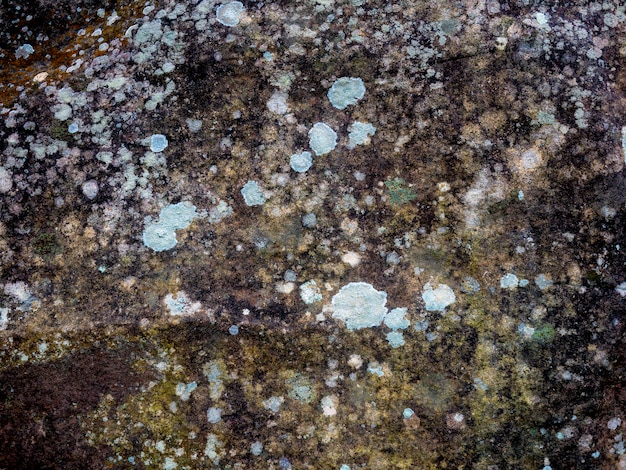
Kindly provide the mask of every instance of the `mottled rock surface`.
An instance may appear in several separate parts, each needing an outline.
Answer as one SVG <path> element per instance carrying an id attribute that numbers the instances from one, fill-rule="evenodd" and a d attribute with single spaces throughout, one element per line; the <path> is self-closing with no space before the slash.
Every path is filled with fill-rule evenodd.
<path id="1" fill-rule="evenodd" d="M 293 469 L 571 469 L 625 468 L 624 326 L 626 306 L 626 6 L 618 0 L 600 2 L 303 0 L 299 2 L 135 1 L 6 1 L 0 9 L 0 468 Z M 353 318 L 368 318 L 368 307 L 379 305 L 376 320 L 352 329 L 332 310 L 337 293 Z M 387 303 L 353 295 L 348 285 L 367 285 Z M 310 132 L 318 122 L 330 128 L 322 142 L 311 148 Z M 182 221 L 159 218 L 178 207 L 194 211 Z M 358 90 L 337 90 L 328 92 L 343 76 L 359 84 Z M 313 157 L 295 168 L 290 156 L 307 153 Z"/>

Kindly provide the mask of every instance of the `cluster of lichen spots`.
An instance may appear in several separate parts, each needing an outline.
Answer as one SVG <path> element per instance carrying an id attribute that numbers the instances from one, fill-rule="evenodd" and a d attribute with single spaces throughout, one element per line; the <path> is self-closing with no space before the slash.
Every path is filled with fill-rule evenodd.
<path id="1" fill-rule="evenodd" d="M 91 7 L 58 31 L 62 47 L 37 48 L 11 78 L 16 83 L 48 59 L 47 88 L 24 90 L 20 109 L 6 110 L 0 181 L 1 254 L 0 327 L 29 334 L 32 341 L 17 341 L 0 355 L 9 390 L 12 372 L 33 371 L 47 360 L 63 371 L 84 356 L 70 354 L 78 337 L 113 365 L 102 377 L 103 393 L 77 411 L 92 445 L 106 449 L 109 466 L 295 468 L 435 468 L 459 466 L 540 468 L 549 453 L 572 451 L 574 444 L 554 437 L 558 419 L 591 428 L 595 414 L 584 416 L 568 399 L 590 410 L 606 385 L 620 376 L 614 359 L 622 326 L 615 316 L 622 296 L 623 226 L 621 103 L 602 91 L 619 63 L 615 34 L 625 13 L 609 0 L 569 11 L 491 1 L 464 8 L 446 3 L 344 0 L 230 5 L 238 19 L 219 19 L 215 1 L 130 3 L 115 10 L 121 19 L 108 25 L 112 9 L 86 23 Z M 387 342 L 390 327 L 377 317 L 372 328 L 346 330 L 336 297 L 350 283 L 368 284 L 386 295 L 385 309 L 405 308 L 411 326 L 402 331 L 403 344 Z M 194 221 L 176 233 L 178 243 L 154 252 L 141 235 L 162 210 L 183 201 L 195 206 Z M 112 57 L 92 63 L 94 72 L 60 70 L 82 57 L 93 61 L 109 51 Z M 330 125 L 328 146 L 318 147 L 308 139 L 311 128 Z M 362 82 L 347 101 L 337 100 L 332 83 Z M 309 168 L 290 165 L 290 156 L 318 148 Z M 108 382 L 130 383 L 119 372 L 145 377 L 123 393 Z M 568 469 L 591 448 L 562 458 Z M 149 145 L 154 134 L 167 136 L 168 147 Z M 556 34 L 577 47 L 557 47 Z M 62 329 L 71 341 L 45 333 Z M 98 325 L 127 325 L 102 332 Z M 357 137 L 354 122 L 367 123 Z M 574 390 L 586 386 L 584 400 Z"/>
<path id="2" fill-rule="evenodd" d="M 124 35 L 129 26 L 134 23 L 145 6 L 145 2 L 129 0 L 115 4 L 115 8 L 108 8 L 108 3 L 92 5 L 88 2 L 75 5 L 70 1 L 66 6 L 73 10 L 68 16 L 65 8 L 53 3 L 49 7 L 40 2 L 33 3 L 32 8 L 27 4 L 19 4 L 20 19 L 11 23 L 14 35 L 3 40 L 3 66 L 0 72 L 0 80 L 4 85 L 0 90 L 0 103 L 6 107 L 11 107 L 22 91 L 33 92 L 42 82 L 57 83 L 67 80 L 71 82 L 79 82 L 72 73 L 65 70 L 73 66 L 78 59 L 93 58 L 107 54 L 107 50 L 98 49 L 101 43 L 109 44 L 114 40 L 125 41 Z M 35 52 L 25 58 L 15 56 L 15 49 L 23 43 L 32 43 Z M 19 29 L 30 28 L 32 32 L 47 39 L 43 40 L 23 37 L 17 38 Z M 10 2 L 4 8 L 7 22 L 11 17 L 7 10 L 15 10 L 17 5 Z M 117 12 L 118 20 L 107 21 L 113 11 Z M 45 72 L 41 79 L 34 77 Z M 101 16 L 98 11 L 104 12 Z"/>
<path id="3" fill-rule="evenodd" d="M 423 333 L 407 331 L 407 344 L 401 349 L 392 349 L 376 331 L 338 332 L 330 344 L 325 328 L 279 331 L 256 324 L 242 324 L 238 336 L 216 331 L 214 326 L 189 323 L 147 329 L 131 337 L 122 328 L 96 337 L 111 351 L 123 350 L 132 343 L 134 360 L 129 370 L 137 377 L 151 378 L 120 401 L 105 393 L 94 410 L 78 410 L 88 444 L 108 448 L 108 466 L 121 469 L 133 461 L 149 465 L 163 465 L 169 458 L 181 465 L 196 465 L 206 461 L 207 435 L 215 435 L 220 444 L 217 453 L 221 465 L 258 465 L 249 450 L 254 441 L 263 443 L 263 460 L 276 462 L 286 455 L 293 466 L 336 466 L 345 461 L 374 468 L 387 468 L 391 461 L 395 468 L 436 468 L 436 461 L 458 462 L 488 454 L 492 461 L 507 462 L 518 458 L 500 447 L 502 442 L 521 437 L 529 447 L 522 462 L 540 462 L 539 436 L 532 434 L 534 423 L 542 422 L 544 405 L 538 393 L 542 382 L 538 371 L 521 361 L 519 345 L 498 331 L 480 331 L 477 336 L 459 326 L 456 332 L 444 329 L 439 338 L 429 342 L 417 338 Z M 28 356 L 41 349 L 42 340 L 51 345 L 51 338 L 38 340 L 21 348 Z M 208 408 L 221 409 L 221 419 L 213 424 L 205 422 Z M 59 337 L 53 341 L 77 348 L 78 342 Z M 335 411 L 327 412 L 322 406 L 325 397 L 330 397 Z M 456 426 L 449 416 L 462 416 L 465 424 Z M 416 415 L 403 418 L 402 409 L 411 407 Z M 181 391 L 192 382 L 196 384 L 184 399 Z M 40 360 L 50 360 L 54 348 L 49 347 Z M 93 340 L 89 334 L 80 336 L 88 343 Z M 292 454 L 296 442 L 302 452 Z M 323 447 L 323 456 L 314 452 Z"/>
<path id="4" fill-rule="evenodd" d="M 149 384 L 144 391 L 140 391 L 132 395 L 122 403 L 114 403 L 109 396 L 104 396 L 95 411 L 85 418 L 83 427 L 91 445 L 105 445 L 110 449 L 109 468 L 118 468 L 128 466 L 132 458 L 147 465 L 163 465 L 168 455 L 173 456 L 184 450 L 184 454 L 175 458 L 180 465 L 193 465 L 190 455 L 194 449 L 202 446 L 197 442 L 203 440 L 201 418 L 204 411 L 196 408 L 191 404 L 181 400 L 176 391 L 178 384 L 189 381 L 180 370 L 176 370 L 176 365 L 171 365 L 173 371 L 168 373 L 156 383 Z M 194 412 L 199 412 L 196 421 L 193 417 Z M 201 389 L 197 394 L 204 393 Z"/>

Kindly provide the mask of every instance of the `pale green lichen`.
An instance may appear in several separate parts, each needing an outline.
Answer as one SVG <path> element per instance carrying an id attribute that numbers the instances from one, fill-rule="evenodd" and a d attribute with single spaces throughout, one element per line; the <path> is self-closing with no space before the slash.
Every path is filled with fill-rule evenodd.
<path id="1" fill-rule="evenodd" d="M 456 298 L 453 290 L 448 286 L 444 284 L 440 284 L 435 288 L 428 282 L 424 287 L 422 297 L 427 311 L 442 311 L 451 304 L 455 302 Z"/>
<path id="2" fill-rule="evenodd" d="M 160 216 L 158 221 L 146 224 L 143 234 L 143 239 L 144 245 L 158 252 L 170 249 L 177 245 L 176 230 L 187 228 L 198 215 L 195 206 L 188 202 L 184 201 L 173 205 L 168 205 L 161 210 Z"/>
<path id="3" fill-rule="evenodd" d="M 245 203 L 249 206 L 257 206 L 262 205 L 267 201 L 256 181 L 247 181 L 240 191 L 244 199 Z"/>
<path id="4" fill-rule="evenodd" d="M 363 98 L 366 90 L 361 78 L 343 77 L 335 81 L 328 92 L 328 97 L 332 105 L 336 108 L 342 110 L 346 108 L 347 106 L 356 104 L 357 101 Z"/>
<path id="5" fill-rule="evenodd" d="M 356 121 L 348 128 L 349 132 L 349 142 L 346 148 L 352 149 L 359 145 L 368 144 L 370 140 L 370 136 L 374 135 L 376 131 L 376 127 L 369 123 Z"/>
<path id="6" fill-rule="evenodd" d="M 302 301 L 306 304 L 313 304 L 322 300 L 322 295 L 319 288 L 314 280 L 310 280 L 300 285 L 300 294 Z"/>
<path id="7" fill-rule="evenodd" d="M 329 126 L 322 122 L 318 122 L 309 130 L 309 144 L 311 148 L 315 153 L 318 156 L 326 154 L 333 150 L 336 146 L 337 142 L 337 133 Z"/>
<path id="8" fill-rule="evenodd" d="M 500 279 L 500 287 L 504 289 L 515 289 L 519 284 L 519 279 L 515 274 L 509 273 L 505 275 Z"/>
<path id="9" fill-rule="evenodd" d="M 334 309 L 333 317 L 342 320 L 346 323 L 346 327 L 351 330 L 356 330 L 369 327 L 380 326 L 387 312 L 385 305 L 387 300 L 387 296 L 386 292 L 375 290 L 372 285 L 362 282 L 352 282 L 341 288 L 339 292 L 332 298 L 332 305 Z"/>
<path id="10" fill-rule="evenodd" d="M 238 25 L 240 21 L 241 14 L 245 11 L 245 7 L 241 2 L 237 1 L 233 1 L 220 5 L 216 10 L 216 17 L 218 22 L 226 26 L 232 27 Z"/>

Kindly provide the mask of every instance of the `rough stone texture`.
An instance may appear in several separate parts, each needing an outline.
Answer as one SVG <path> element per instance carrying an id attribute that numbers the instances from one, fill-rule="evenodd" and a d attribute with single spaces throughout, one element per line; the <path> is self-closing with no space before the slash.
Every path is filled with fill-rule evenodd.
<path id="1" fill-rule="evenodd" d="M 341 468 L 624 468 L 624 310 L 626 200 L 624 133 L 626 118 L 626 22 L 623 2 L 449 1 L 306 0 L 299 2 L 246 2 L 235 27 L 217 22 L 217 2 L 51 1 L 0 4 L 0 391 L 0 468 Z M 333 317 L 331 298 L 349 282 L 364 282 L 387 294 L 388 309 L 405 308 L 411 325 L 391 347 L 386 325 L 351 331 Z M 177 245 L 158 253 L 142 244 L 143 227 L 164 207 L 183 201 L 193 204 L 199 214 L 188 227 L 176 231 Z M 316 122 L 325 122 L 339 135 L 336 148 L 315 158 L 306 173 L 290 171 L 290 155 L 310 149 L 308 132 Z M 328 100 L 327 91 L 339 77 L 361 78 L 367 91 L 355 104 L 338 111 Z M 457 300 L 443 312 L 427 312 L 421 295 L 426 284 L 450 286 Z M 349 146 L 349 127 L 356 121 L 369 123 L 377 129 L 363 145 Z M 240 191 L 248 180 L 263 188 L 264 205 L 247 206 Z M 314 280 L 322 299 L 305 305 L 299 285 Z M 501 289 L 499 280 L 510 272 L 521 280 L 515 289 Z M 167 135 L 168 147 L 151 153 L 151 135 Z M 87 181 L 99 188 L 90 200 L 82 191 Z M 544 290 L 531 281 L 541 276 L 553 283 Z M 197 383 L 185 401 L 176 390 Z M 207 410 L 220 410 L 220 421 L 209 423 Z M 33 47 L 32 55 L 15 54 L 26 43 Z M 167 305 L 173 298 L 182 303 L 173 315 Z"/>

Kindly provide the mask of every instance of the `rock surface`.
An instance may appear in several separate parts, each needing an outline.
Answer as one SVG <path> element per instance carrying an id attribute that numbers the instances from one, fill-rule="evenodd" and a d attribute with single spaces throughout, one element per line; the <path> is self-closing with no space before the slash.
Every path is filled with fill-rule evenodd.
<path id="1" fill-rule="evenodd" d="M 626 16 L 623 2 L 453 1 L 304 0 L 300 2 L 134 1 L 6 1 L 0 7 L 0 372 L 0 468 L 236 468 L 387 469 L 391 468 L 560 469 L 624 468 L 626 235 Z M 353 331 L 333 315 L 333 298 L 350 283 L 362 283 L 387 300 L 376 320 Z M 144 244 L 144 234 L 170 206 L 193 208 L 193 214 L 154 235 L 168 237 L 156 250 Z M 358 90 L 340 96 L 333 107 L 328 90 L 344 76 L 359 84 Z M 445 307 L 428 309 L 422 296 L 427 286 L 445 296 Z M 311 149 L 309 130 L 323 122 L 331 132 Z M 314 153 L 306 172 L 289 165 L 292 154 Z M 350 316 L 371 305 L 350 299 Z"/>

